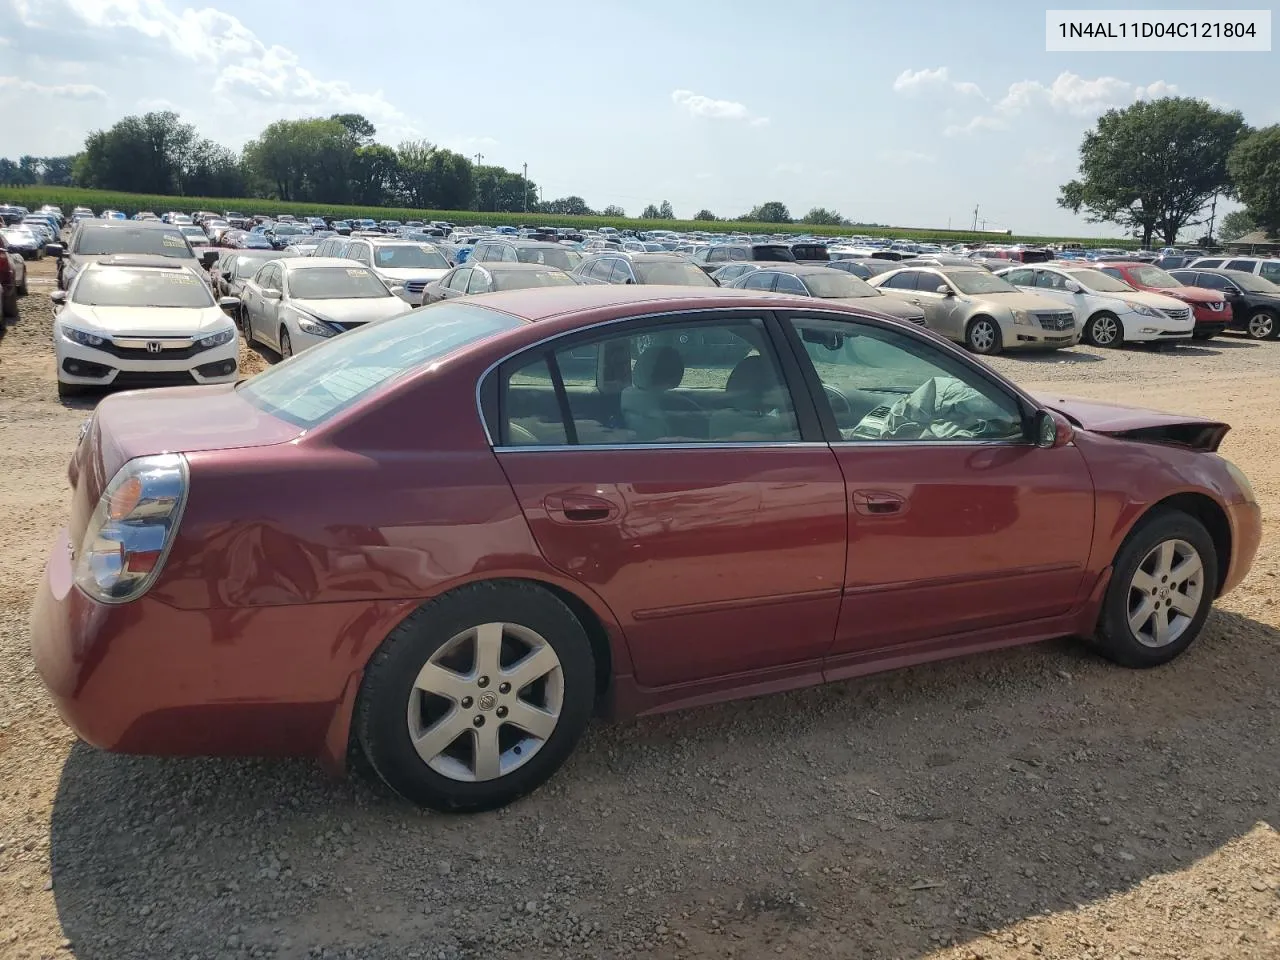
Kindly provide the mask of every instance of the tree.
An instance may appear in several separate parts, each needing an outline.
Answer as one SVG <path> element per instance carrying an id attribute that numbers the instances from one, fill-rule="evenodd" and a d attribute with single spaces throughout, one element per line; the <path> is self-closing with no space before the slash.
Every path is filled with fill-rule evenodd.
<path id="1" fill-rule="evenodd" d="M 246 192 L 246 179 L 239 158 L 227 148 L 208 139 L 202 139 L 193 145 L 184 159 L 181 172 L 181 180 L 186 194 L 198 196 L 239 197 Z"/>
<path id="2" fill-rule="evenodd" d="M 73 174 L 78 185 L 143 193 L 165 194 L 183 190 L 183 172 L 199 139 L 193 125 L 182 123 L 175 111 L 150 112 L 142 116 L 127 116 L 107 130 L 91 132 L 86 140 L 84 153 L 76 161 Z"/>
<path id="3" fill-rule="evenodd" d="M 659 219 L 660 215 L 659 208 L 653 204 L 648 204 L 642 211 L 640 218 L 650 220 Z"/>
<path id="4" fill-rule="evenodd" d="M 792 221 L 788 208 L 781 201 L 770 201 L 754 208 L 748 216 L 751 221 L 770 223 L 788 223 Z"/>
<path id="5" fill-rule="evenodd" d="M 802 221 L 807 224 L 830 226 L 839 226 L 844 224 L 844 218 L 837 212 L 820 207 L 814 207 L 804 217 Z"/>
<path id="6" fill-rule="evenodd" d="M 674 211 L 669 201 L 663 200 L 658 209 L 658 219 L 671 220 L 675 219 Z"/>
<path id="7" fill-rule="evenodd" d="M 718 219 L 710 210 L 703 208 L 696 213 L 693 219 L 697 221 L 714 221 Z"/>
<path id="8" fill-rule="evenodd" d="M 272 123 L 255 139 L 246 144 L 244 155 L 246 168 L 281 200 L 310 201 L 337 203 L 349 202 L 357 186 L 367 189 L 371 176 L 366 166 L 356 171 L 356 152 L 362 148 L 361 137 L 337 119 L 309 119 L 305 120 L 282 120 Z M 359 184 L 352 182 L 358 171 Z"/>
<path id="9" fill-rule="evenodd" d="M 1250 212 L 1246 209 L 1239 209 L 1226 214 L 1221 219 L 1218 226 L 1218 240 L 1229 242 L 1255 230 L 1258 226 Z"/>
<path id="10" fill-rule="evenodd" d="M 363 115 L 356 113 L 330 115 L 329 119 L 342 125 L 355 140 L 361 145 L 366 145 L 372 142 L 376 132 L 376 127 Z"/>
<path id="11" fill-rule="evenodd" d="M 583 216 L 597 215 L 580 196 L 569 196 L 545 202 L 539 206 L 539 211 L 543 213 L 562 215 Z"/>
<path id="12" fill-rule="evenodd" d="M 1140 233 L 1144 246 L 1149 246 L 1156 231 L 1171 245 L 1181 228 L 1195 222 L 1212 195 L 1228 187 L 1227 159 L 1234 145 L 1246 128 L 1241 113 L 1217 110 L 1204 101 L 1187 98 L 1164 98 L 1108 111 L 1098 120 L 1096 128 L 1086 133 L 1080 148 L 1080 178 L 1062 185 L 1058 205 L 1077 213 L 1083 209 L 1089 222 L 1112 222 Z"/>
<path id="13" fill-rule="evenodd" d="M 522 176 L 498 166 L 478 166 L 474 168 L 476 208 L 481 211 L 514 212 L 522 211 L 527 203 L 536 206 L 537 186 Z"/>
<path id="14" fill-rule="evenodd" d="M 602 212 L 602 216 L 616 218 L 625 218 L 626 216 L 625 210 L 619 206 L 613 204 L 606 206 Z"/>
<path id="15" fill-rule="evenodd" d="M 46 185 L 57 186 L 70 186 L 72 182 L 72 173 L 76 156 L 72 155 L 47 157 L 41 159 L 42 167 L 41 182 Z"/>
<path id="16" fill-rule="evenodd" d="M 351 196 L 356 203 L 371 205 L 383 205 L 393 199 L 393 192 L 398 186 L 398 157 L 396 151 L 387 146 L 377 143 L 358 147 L 353 153 L 350 168 Z"/>
<path id="17" fill-rule="evenodd" d="M 1232 151 L 1228 163 L 1232 184 L 1237 197 L 1244 203 L 1252 220 L 1270 234 L 1280 234 L 1280 125 L 1274 125 L 1252 133 L 1241 139 Z"/>

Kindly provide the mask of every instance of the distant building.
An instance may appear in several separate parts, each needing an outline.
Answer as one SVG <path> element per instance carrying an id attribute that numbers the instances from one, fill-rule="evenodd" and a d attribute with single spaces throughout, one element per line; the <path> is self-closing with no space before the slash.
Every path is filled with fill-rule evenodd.
<path id="1" fill-rule="evenodd" d="M 1271 255 L 1280 254 L 1280 238 L 1269 236 L 1262 230 L 1257 230 L 1246 234 L 1234 240 L 1223 244 L 1229 252 L 1236 254 L 1261 255 Z"/>

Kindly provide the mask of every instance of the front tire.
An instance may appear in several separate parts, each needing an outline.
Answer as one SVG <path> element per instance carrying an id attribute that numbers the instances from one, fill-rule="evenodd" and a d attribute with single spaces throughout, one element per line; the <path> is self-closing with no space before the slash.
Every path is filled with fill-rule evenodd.
<path id="1" fill-rule="evenodd" d="M 1107 348 L 1118 347 L 1123 343 L 1123 328 L 1118 318 L 1115 314 L 1103 310 L 1089 318 L 1084 327 L 1083 338 L 1090 345 Z"/>
<path id="2" fill-rule="evenodd" d="M 1264 309 L 1253 312 L 1248 318 L 1246 324 L 1246 333 L 1252 339 L 1258 340 L 1275 339 L 1280 336 L 1280 320 L 1274 312 Z"/>
<path id="3" fill-rule="evenodd" d="M 293 356 L 293 350 L 290 337 L 287 328 L 281 326 L 279 333 L 280 354 L 283 359 L 287 359 Z"/>
<path id="4" fill-rule="evenodd" d="M 966 346 L 972 353 L 989 356 L 1001 352 L 1002 346 L 1002 338 L 999 325 L 995 320 L 989 317 L 981 316 L 971 320 L 966 329 Z"/>
<path id="5" fill-rule="evenodd" d="M 18 295 L 17 287 L 13 287 L 0 298 L 0 320 L 16 320 L 19 318 Z"/>
<path id="6" fill-rule="evenodd" d="M 1134 668 L 1148 668 L 1169 662 L 1182 653 L 1199 635 L 1211 608 L 1218 584 L 1218 560 L 1212 539 L 1200 521 L 1178 510 L 1160 510 L 1142 520 L 1118 551 L 1098 624 L 1096 640 L 1101 653 L 1118 664 Z"/>
<path id="7" fill-rule="evenodd" d="M 585 730 L 595 702 L 595 664 L 590 642 L 580 622 L 564 603 L 540 586 L 522 581 L 508 580 L 467 585 L 426 603 L 406 619 L 380 646 L 365 671 L 353 719 L 354 734 L 375 771 L 391 788 L 411 802 L 442 811 L 469 812 L 501 807 L 539 787 L 564 763 Z"/>
<path id="8" fill-rule="evenodd" d="M 257 344 L 256 338 L 252 331 L 252 325 L 247 310 L 242 307 L 240 309 L 240 327 L 246 346 L 252 348 Z"/>

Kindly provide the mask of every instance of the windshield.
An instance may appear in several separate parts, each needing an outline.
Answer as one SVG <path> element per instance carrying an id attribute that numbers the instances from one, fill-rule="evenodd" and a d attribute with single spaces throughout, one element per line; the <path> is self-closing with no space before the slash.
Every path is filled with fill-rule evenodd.
<path id="1" fill-rule="evenodd" d="M 1237 271 L 1226 271 L 1225 274 L 1237 285 L 1246 291 L 1280 295 L 1280 287 L 1270 281 L 1256 275 Z"/>
<path id="2" fill-rule="evenodd" d="M 82 228 L 74 253 L 85 256 L 97 256 L 119 254 L 143 254 L 185 259 L 193 259 L 193 254 L 185 238 L 179 230 L 133 229 L 126 227 L 87 226 Z"/>
<path id="3" fill-rule="evenodd" d="M 976 295 L 1017 292 L 1016 288 L 1003 279 L 985 271 L 971 270 L 962 270 L 945 274 L 951 283 L 963 293 L 969 295 Z"/>
<path id="4" fill-rule="evenodd" d="M 881 296 L 880 292 L 856 276 L 837 270 L 828 270 L 829 276 L 824 273 L 807 274 L 802 279 L 806 287 L 813 296 L 823 298 L 855 298 Z"/>
<path id="5" fill-rule="evenodd" d="M 375 250 L 375 263 L 377 267 L 385 269 L 436 269 L 447 270 L 450 266 L 446 258 L 432 245 L 421 245 L 405 244 L 401 245 L 377 246 Z"/>
<path id="6" fill-rule="evenodd" d="M 1134 288 L 1124 281 L 1108 275 L 1097 270 L 1087 269 L 1070 271 L 1068 275 L 1090 289 L 1101 292 L 1133 292 Z"/>
<path id="7" fill-rule="evenodd" d="M 386 320 L 373 322 L 317 345 L 241 383 L 239 393 L 257 406 L 303 428 L 321 423 L 373 391 L 456 350 L 503 331 L 514 329 L 524 322 L 514 317 L 471 304 L 444 302 Z"/>
<path id="8" fill-rule="evenodd" d="M 1183 286 L 1178 280 L 1162 269 L 1151 266 L 1142 266 L 1129 269 L 1130 274 L 1138 284 L 1151 287 L 1168 288 Z"/>
<path id="9" fill-rule="evenodd" d="M 496 270 L 492 272 L 494 290 L 507 290 L 540 287 L 576 285 L 576 281 L 566 273 L 557 269 L 545 270 L 514 270 L 508 271 Z"/>
<path id="10" fill-rule="evenodd" d="M 565 248 L 557 248 L 521 247 L 516 249 L 519 262 L 530 263 L 536 263 L 555 267 L 567 271 L 571 270 L 584 260 L 582 254 L 576 251 Z"/>
<path id="11" fill-rule="evenodd" d="M 334 267 L 300 268 L 288 271 L 288 285 L 291 296 L 298 299 L 366 299 L 392 296 L 386 286 L 368 269 L 361 267 Z"/>
<path id="12" fill-rule="evenodd" d="M 633 267 L 640 283 L 653 284 L 666 284 L 690 286 L 717 286 L 716 282 L 709 277 L 703 270 L 692 263 L 686 261 L 672 262 L 665 261 L 661 262 L 636 262 Z"/>
<path id="13" fill-rule="evenodd" d="M 73 303 L 97 307 L 204 308 L 214 306 L 209 289 L 200 279 L 186 269 L 138 269 L 109 267 L 84 271 L 75 284 L 71 299 Z"/>

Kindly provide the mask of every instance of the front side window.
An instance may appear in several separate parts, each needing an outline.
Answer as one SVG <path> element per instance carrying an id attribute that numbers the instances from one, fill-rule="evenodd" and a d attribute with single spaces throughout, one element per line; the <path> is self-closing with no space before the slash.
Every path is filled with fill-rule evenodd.
<path id="1" fill-rule="evenodd" d="M 1028 268 L 1019 268 L 1004 274 L 1004 278 L 1010 283 L 1016 286 L 1033 286 L 1035 281 L 1034 271 Z"/>
<path id="2" fill-rule="evenodd" d="M 794 295 L 805 296 L 809 295 L 803 283 L 796 276 L 789 274 L 778 274 L 777 283 L 774 289 L 776 292 Z"/>
<path id="3" fill-rule="evenodd" d="M 768 271 L 757 271 L 752 273 L 741 283 L 742 289 L 747 289 L 763 291 L 769 291 L 773 289 L 778 275 Z"/>
<path id="4" fill-rule="evenodd" d="M 984 295 L 1002 293 L 1015 292 L 1015 288 L 1005 280 L 985 270 L 970 270 L 966 269 L 948 273 L 947 275 L 951 283 L 965 295 Z M 936 284 L 943 284 L 943 280 L 939 277 Z"/>
<path id="5" fill-rule="evenodd" d="M 801 318 L 792 322 L 818 381 L 842 441 L 1020 441 L 1025 437 L 1018 401 L 960 361 L 921 340 L 893 331 L 851 321 Z"/>
<path id="6" fill-rule="evenodd" d="M 1271 261 L 1267 262 L 1263 262 L 1260 267 L 1260 275 L 1269 281 L 1275 283 L 1280 282 L 1280 261 Z"/>
<path id="7" fill-rule="evenodd" d="M 1226 263 L 1223 269 L 1236 270 L 1246 272 L 1253 272 L 1255 265 L 1253 261 L 1247 260 L 1231 260 Z"/>
<path id="8" fill-rule="evenodd" d="M 901 290 L 915 290 L 917 287 L 917 281 L 920 275 L 920 271 L 903 271 L 888 278 L 881 286 L 885 288 Z"/>
<path id="9" fill-rule="evenodd" d="M 454 271 L 450 276 L 445 285 L 449 289 L 461 292 L 465 291 L 473 268 L 461 268 Z"/>
<path id="10" fill-rule="evenodd" d="M 575 338 L 561 348 L 540 348 L 535 356 L 510 362 L 511 371 L 504 373 L 500 405 L 504 443 L 513 446 L 567 442 L 578 445 L 786 442 L 801 439 L 793 405 L 761 319 L 737 319 L 675 324 L 631 324 L 626 330 L 591 339 Z M 550 360 L 563 385 L 564 404 L 560 404 Z"/>
<path id="11" fill-rule="evenodd" d="M 471 272 L 471 276 L 467 285 L 466 292 L 470 294 L 484 293 L 489 291 L 489 278 L 486 272 L 480 269 L 476 269 Z"/>

